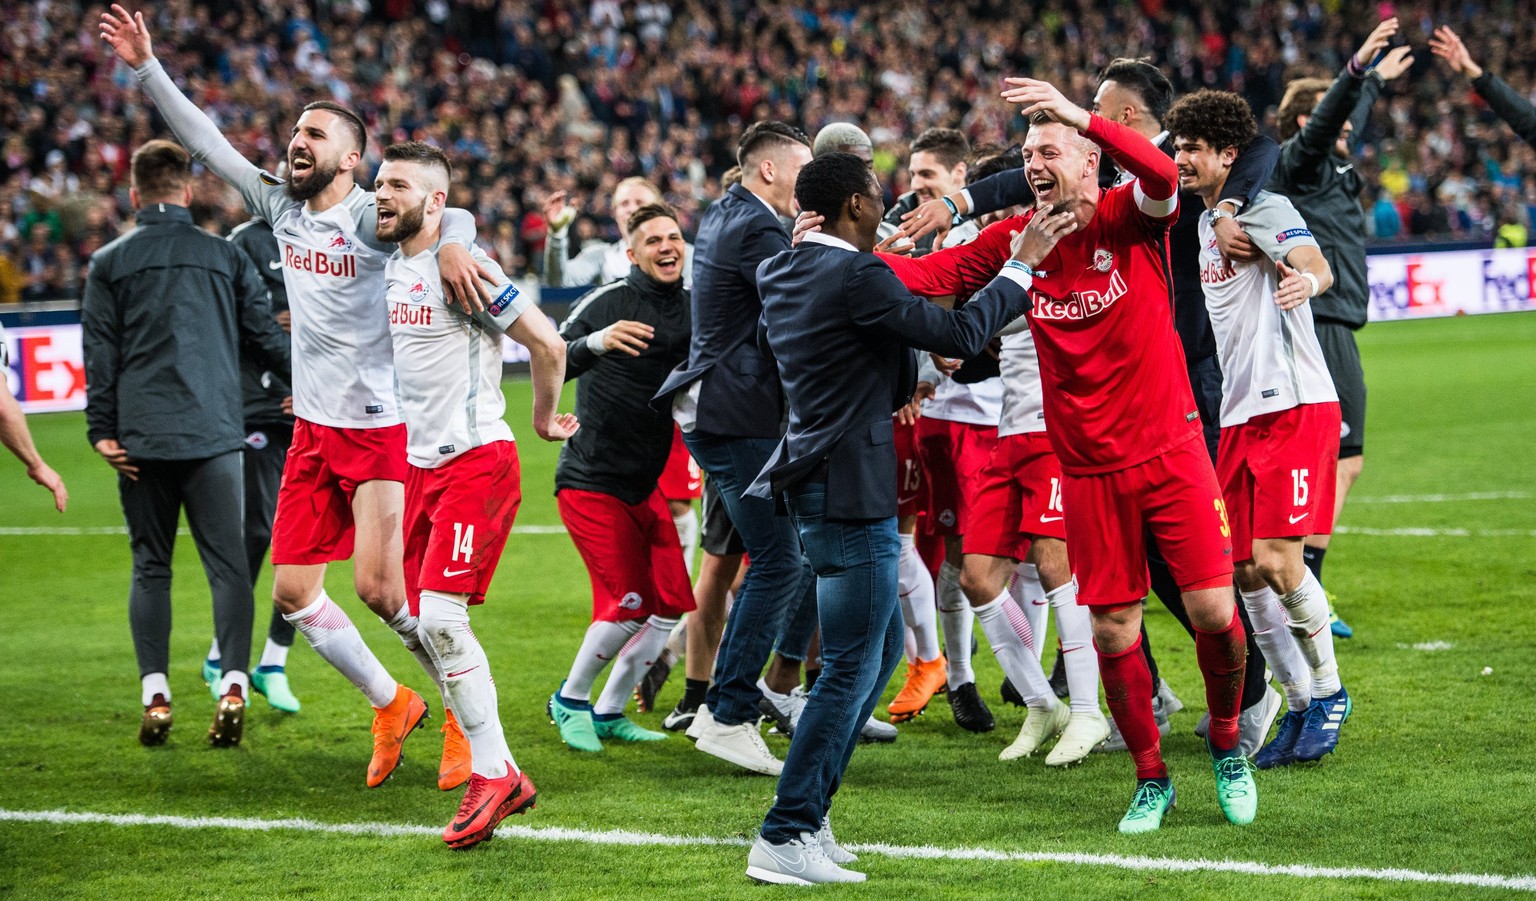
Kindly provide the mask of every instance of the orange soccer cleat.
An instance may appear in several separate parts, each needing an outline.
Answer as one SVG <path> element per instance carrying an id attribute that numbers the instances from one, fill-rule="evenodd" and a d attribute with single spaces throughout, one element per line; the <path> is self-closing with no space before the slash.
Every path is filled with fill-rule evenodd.
<path id="1" fill-rule="evenodd" d="M 391 775 L 402 759 L 402 743 L 428 716 L 428 709 L 420 695 L 403 685 L 397 685 L 396 697 L 385 708 L 376 708 L 372 728 L 374 748 L 367 775 L 367 787 L 378 787 Z"/>
<path id="2" fill-rule="evenodd" d="M 905 722 L 922 713 L 934 695 L 944 690 L 947 685 L 947 660 L 941 655 L 933 660 L 909 662 L 904 684 L 887 708 L 892 723 Z"/>
<path id="3" fill-rule="evenodd" d="M 525 773 L 515 771 L 509 762 L 507 775 L 494 779 L 475 774 L 471 776 L 464 798 L 455 817 L 444 830 L 443 839 L 452 848 L 462 850 L 492 837 L 495 827 L 507 816 L 526 812 L 534 807 L 538 796 L 535 786 Z"/>
<path id="4" fill-rule="evenodd" d="M 444 737 L 443 752 L 438 777 L 438 788 L 443 791 L 449 791 L 461 786 L 470 778 L 472 770 L 472 758 L 470 746 L 452 710 L 448 708 L 445 712 L 445 721 L 440 731 Z"/>

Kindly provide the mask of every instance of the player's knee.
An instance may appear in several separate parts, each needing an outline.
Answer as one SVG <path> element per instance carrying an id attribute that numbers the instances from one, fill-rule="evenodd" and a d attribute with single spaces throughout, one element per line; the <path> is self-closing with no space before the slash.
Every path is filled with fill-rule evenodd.
<path id="1" fill-rule="evenodd" d="M 454 655 L 459 635 L 468 632 L 468 613 L 465 607 L 450 600 L 423 593 L 419 607 L 417 635 L 437 656 L 445 659 Z"/>
<path id="2" fill-rule="evenodd" d="M 984 567 L 973 565 L 967 565 L 962 568 L 959 579 L 961 590 L 973 606 L 981 606 L 993 600 L 1001 590 L 1001 586 L 994 579 L 990 578 Z"/>

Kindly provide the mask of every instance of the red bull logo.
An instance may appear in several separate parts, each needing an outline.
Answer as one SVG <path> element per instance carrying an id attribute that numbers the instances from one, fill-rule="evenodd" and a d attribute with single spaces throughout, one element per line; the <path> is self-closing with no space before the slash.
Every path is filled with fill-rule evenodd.
<path id="1" fill-rule="evenodd" d="M 284 265 L 288 268 L 320 275 L 338 278 L 357 278 L 357 264 L 355 255 L 348 253 L 344 255 L 331 255 L 320 251 L 310 250 L 298 252 L 290 245 L 284 244 Z M 351 250 L 349 241 L 346 249 Z"/>
<path id="2" fill-rule="evenodd" d="M 413 303 L 421 303 L 426 299 L 427 293 L 427 289 L 424 281 L 418 280 L 409 288 L 408 293 L 410 298 Z"/>
<path id="3" fill-rule="evenodd" d="M 395 302 L 390 304 L 390 322 L 392 326 L 432 326 L 433 307 L 412 303 L 405 303 Z"/>
<path id="4" fill-rule="evenodd" d="M 352 240 L 342 231 L 339 230 L 330 240 L 328 247 L 331 249 L 339 250 L 350 253 L 355 249 Z"/>

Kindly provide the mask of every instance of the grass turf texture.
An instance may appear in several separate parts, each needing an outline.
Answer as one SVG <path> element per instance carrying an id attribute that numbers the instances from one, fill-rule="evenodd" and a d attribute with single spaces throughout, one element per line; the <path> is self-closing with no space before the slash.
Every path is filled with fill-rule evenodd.
<path id="1" fill-rule="evenodd" d="M 1525 534 L 1483 538 L 1339 535 L 1324 580 L 1359 637 L 1339 644 L 1342 673 L 1357 705 L 1338 752 L 1321 764 L 1260 773 L 1260 817 L 1247 829 L 1226 825 L 1216 807 L 1204 745 L 1191 733 L 1204 705 L 1190 640 L 1155 602 L 1147 612 L 1163 674 L 1188 704 L 1164 744 L 1181 802 L 1158 834 L 1125 838 L 1113 830 L 1132 793 L 1132 771 L 1126 755 L 1096 755 L 1070 771 L 1047 770 L 1039 757 L 1004 765 L 995 756 L 1016 734 L 1023 712 L 994 701 L 1001 674 L 985 649 L 976 657 L 980 685 L 999 719 L 997 731 L 977 737 L 957 728 L 939 699 L 890 746 L 863 746 L 854 757 L 834 818 L 842 842 L 937 846 L 1513 875 L 1536 873 L 1536 763 L 1529 712 L 1536 706 L 1528 637 L 1536 631 L 1532 445 L 1536 382 L 1536 314 L 1371 325 L 1360 336 L 1371 389 L 1368 460 L 1358 497 L 1519 491 L 1528 499 L 1350 504 L 1345 527 L 1516 530 Z M 240 748 L 212 750 L 204 739 L 213 706 L 197 674 L 212 628 L 205 581 L 189 537 L 177 543 L 172 674 L 177 723 L 165 748 L 143 749 L 135 741 L 140 696 L 126 618 L 129 555 L 125 535 L 0 535 L 0 632 L 9 648 L 0 665 L 0 808 L 443 826 L 461 796 L 435 790 L 441 716 L 431 691 L 432 720 L 406 743 L 406 762 L 380 790 L 364 788 L 371 712 L 355 690 L 299 641 L 288 666 L 303 712 L 284 716 L 254 698 Z M 501 836 L 471 853 L 453 854 L 432 836 L 372 836 L 0 822 L 0 894 L 18 897 L 353 897 L 405 893 L 446 897 L 762 897 L 743 875 L 746 847 L 623 847 Z M 589 587 L 578 556 L 564 534 L 514 534 L 486 604 L 472 618 L 494 666 L 509 745 L 541 790 L 538 810 L 507 825 L 750 838 L 774 793 L 774 780 L 744 774 L 691 748 L 682 736 L 588 755 L 567 751 L 542 712 L 588 625 Z M 1491 897 L 1494 889 L 1206 872 L 1176 874 L 1054 863 L 901 859 L 868 852 L 861 863 L 871 882 L 838 891 L 874 897 L 900 891 L 916 897 L 1109 897 L 1154 889 L 1162 897 Z M 89 451 L 78 413 L 33 417 L 36 442 L 73 491 L 69 513 L 58 517 L 11 457 L 0 462 L 0 528 L 121 525 L 111 471 Z M 537 441 L 527 423 L 528 385 L 509 383 L 509 418 L 521 439 L 525 495 L 519 525 L 558 525 L 551 489 L 556 447 Z M 394 636 L 354 599 L 347 564 L 332 567 L 326 584 L 394 675 L 421 691 L 430 684 Z M 678 670 L 658 703 L 667 710 L 682 691 Z M 661 713 L 634 716 L 658 729 Z"/>

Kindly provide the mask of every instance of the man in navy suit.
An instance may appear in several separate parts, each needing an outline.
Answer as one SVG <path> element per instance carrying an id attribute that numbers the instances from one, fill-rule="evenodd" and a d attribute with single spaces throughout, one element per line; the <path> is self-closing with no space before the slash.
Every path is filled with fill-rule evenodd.
<path id="1" fill-rule="evenodd" d="M 872 253 L 884 209 L 880 187 L 865 162 L 850 153 L 830 153 L 803 167 L 794 194 L 802 209 L 825 216 L 821 232 L 808 234 L 798 248 L 779 253 L 758 267 L 764 337 L 775 359 L 789 409 L 788 430 L 747 492 L 754 499 L 782 496 L 816 575 L 823 667 L 794 733 L 777 788 L 777 798 L 750 853 L 747 874 L 760 881 L 787 884 L 863 881 L 864 875 L 840 867 L 856 858 L 835 845 L 827 813 L 863 723 L 870 715 L 902 654 L 902 623 L 897 602 L 896 461 L 892 413 L 909 402 L 916 385 L 915 347 L 962 359 L 978 355 L 993 335 L 1029 309 L 1032 269 L 1074 225 L 1070 213 L 1041 218 L 1013 237 L 1011 258 L 999 275 L 959 310 L 949 311 L 910 294 L 887 264 Z"/>
<path id="2" fill-rule="evenodd" d="M 710 207 L 701 221 L 695 246 L 691 311 L 693 332 L 688 359 L 663 384 L 654 402 L 670 404 L 691 454 L 714 483 L 752 561 L 726 624 L 715 663 L 714 682 L 688 731 L 700 750 L 755 772 L 778 776 L 783 763 L 768 750 L 758 729 L 759 677 L 789 611 L 800 601 L 808 574 L 792 524 L 775 513 L 772 501 L 743 495 L 782 435 L 783 399 L 774 365 L 759 347 L 755 337 L 761 310 L 756 271 L 760 262 L 790 247 L 789 235 L 779 218 L 792 216 L 795 178 L 812 153 L 805 134 L 779 122 L 761 122 L 746 130 L 736 151 L 743 178 Z"/>

